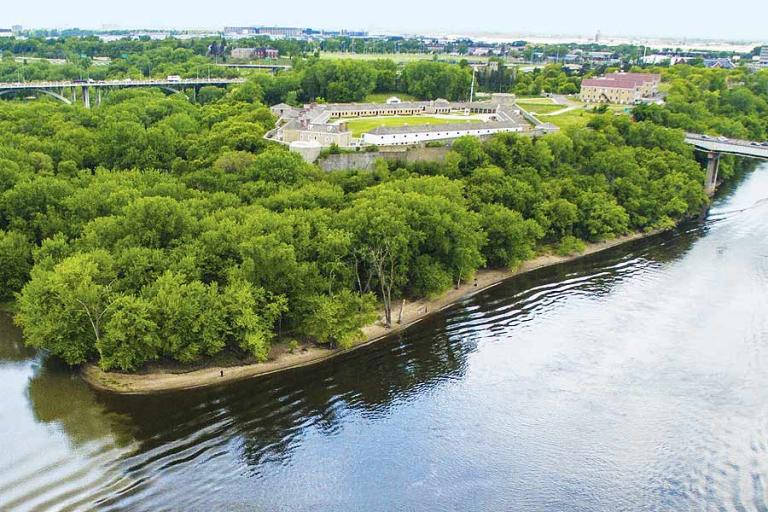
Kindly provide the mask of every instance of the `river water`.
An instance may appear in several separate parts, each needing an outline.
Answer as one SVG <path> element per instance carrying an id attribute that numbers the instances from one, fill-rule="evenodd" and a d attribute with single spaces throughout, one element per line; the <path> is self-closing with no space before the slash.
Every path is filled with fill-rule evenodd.
<path id="1" fill-rule="evenodd" d="M 120 397 L 93 392 L 68 369 L 25 348 L 7 315 L 0 319 L 0 510 L 183 510 L 346 511 L 439 510 L 473 511 L 768 510 L 768 200 L 768 164 L 721 193 L 705 221 L 580 260 L 515 278 L 442 312 L 402 334 L 324 365 L 215 389 L 142 397 Z"/>

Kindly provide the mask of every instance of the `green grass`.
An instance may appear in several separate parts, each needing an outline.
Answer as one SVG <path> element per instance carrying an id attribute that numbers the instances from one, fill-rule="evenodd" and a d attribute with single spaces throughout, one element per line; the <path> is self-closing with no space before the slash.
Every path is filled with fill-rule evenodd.
<path id="1" fill-rule="evenodd" d="M 481 119 L 456 117 L 457 118 L 440 118 L 424 116 L 392 116 L 390 117 L 377 117 L 363 118 L 345 119 L 351 132 L 353 137 L 359 137 L 363 134 L 371 131 L 376 128 L 384 126 L 389 127 L 396 127 L 408 125 L 416 126 L 421 125 L 435 125 L 465 122 L 470 123 L 480 123 Z"/>
<path id="2" fill-rule="evenodd" d="M 548 116 L 541 118 L 542 121 L 554 124 L 562 129 L 573 127 L 585 127 L 594 114 L 578 109 L 554 116 Z"/>
<path id="3" fill-rule="evenodd" d="M 559 105 L 552 103 L 540 103 L 524 101 L 517 101 L 517 104 L 524 109 L 529 112 L 537 114 L 546 114 L 558 111 L 568 107 L 567 106 Z"/>
<path id="4" fill-rule="evenodd" d="M 581 109 L 576 109 L 559 115 L 549 116 L 545 116 L 538 118 L 544 122 L 548 122 L 556 125 L 563 129 L 565 129 L 573 126 L 582 127 L 586 126 L 590 119 L 592 119 L 596 114 L 592 112 Z M 626 114 L 623 108 L 617 109 L 609 108 L 609 111 L 618 114 Z"/>
<path id="5" fill-rule="evenodd" d="M 555 104 L 551 98 L 538 96 L 517 96 L 516 98 L 518 103 L 546 104 Z"/>
<path id="6" fill-rule="evenodd" d="M 369 103 L 385 103 L 390 97 L 395 96 L 399 98 L 403 101 L 419 101 L 416 97 L 405 93 L 401 93 L 374 93 L 370 94 L 365 98 L 364 102 Z"/>

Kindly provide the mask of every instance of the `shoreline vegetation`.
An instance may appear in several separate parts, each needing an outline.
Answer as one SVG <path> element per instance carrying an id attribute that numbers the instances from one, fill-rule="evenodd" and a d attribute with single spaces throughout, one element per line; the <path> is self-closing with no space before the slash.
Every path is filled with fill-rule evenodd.
<path id="1" fill-rule="evenodd" d="M 536 270 L 575 260 L 634 241 L 660 234 L 666 230 L 655 230 L 647 232 L 639 232 L 596 243 L 589 243 L 582 252 L 566 256 L 543 254 L 525 262 L 515 270 L 491 269 L 478 271 L 474 279 L 431 299 L 426 298 L 407 303 L 403 309 L 402 323 L 394 323 L 390 329 L 384 326 L 383 311 L 379 310 L 377 321 L 362 328 L 364 338 L 348 349 L 322 347 L 315 345 L 308 345 L 291 353 L 283 345 L 276 345 L 267 361 L 233 366 L 220 366 L 212 365 L 192 370 L 173 371 L 157 366 L 143 373 L 128 373 L 105 371 L 92 362 L 81 366 L 81 375 L 88 384 L 99 390 L 120 394 L 150 394 L 208 387 L 270 375 L 317 364 L 386 339 L 416 324 L 426 318 L 461 301 L 517 276 Z"/>
<path id="2" fill-rule="evenodd" d="M 477 288 L 472 277 L 481 268 L 514 268 L 551 246 L 558 255 L 584 249 L 583 243 L 614 239 L 616 235 L 670 228 L 706 207 L 704 160 L 685 141 L 684 130 L 763 141 L 768 133 L 765 75 L 680 67 L 663 70 L 669 92 L 664 105 L 637 105 L 629 115 L 580 111 L 579 124 L 535 139 L 508 132 L 485 139 L 465 136 L 454 141 L 443 162 L 376 161 L 373 169 L 324 172 L 287 148 L 263 140 L 276 121 L 268 105 L 359 101 L 372 93 L 409 93 L 421 99 L 464 99 L 474 79 L 470 67 L 431 62 L 405 64 L 309 60 L 280 75 L 256 74 L 232 89 L 202 88 L 197 95 L 166 95 L 154 89 L 131 88 L 114 92 L 96 108 L 41 101 L 8 101 L 0 126 L 0 300 L 16 299 L 14 321 L 22 330 L 24 342 L 76 368 L 90 362 L 107 372 L 103 385 L 131 392 L 130 371 L 159 389 L 197 387 L 277 371 L 329 358 L 341 350 L 309 349 L 308 342 L 348 349 L 402 329 L 428 314 L 516 273 L 479 274 Z M 547 85 L 551 79 L 573 90 L 581 79 L 553 66 L 535 78 L 521 73 L 505 90 L 513 94 L 568 93 Z M 439 297 L 437 301 L 411 304 L 396 330 L 400 303 L 393 297 Z M 734 173 L 735 157 L 723 156 L 718 175 L 727 180 Z M 168 64 L 166 52 L 139 51 L 152 62 Z M 383 305 L 387 329 L 374 326 L 377 303 Z M 530 260 L 518 272 L 567 259 Z M 470 286 L 439 296 L 456 283 L 470 281 Z M 164 68 L 163 74 L 186 75 L 181 66 Z M 489 82 L 477 81 L 479 91 L 498 90 Z M 171 385 L 150 374 L 170 374 Z M 255 370 L 237 367 L 258 361 Z M 200 384 L 197 372 L 209 372 Z"/>

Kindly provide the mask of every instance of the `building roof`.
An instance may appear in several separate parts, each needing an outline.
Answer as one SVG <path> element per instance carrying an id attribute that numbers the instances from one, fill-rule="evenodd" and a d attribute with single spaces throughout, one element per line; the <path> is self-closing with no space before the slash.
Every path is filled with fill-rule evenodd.
<path id="1" fill-rule="evenodd" d="M 704 65 L 709 68 L 734 69 L 736 66 L 730 59 L 726 58 L 717 58 L 713 59 L 704 59 Z"/>
<path id="2" fill-rule="evenodd" d="M 661 75 L 653 73 L 644 73 L 616 72 L 606 76 L 611 77 L 620 77 L 644 82 L 653 81 L 661 81 Z"/>
<path id="3" fill-rule="evenodd" d="M 582 82 L 582 87 L 597 87 L 608 88 L 631 89 L 635 89 L 640 85 L 634 80 L 624 80 L 604 78 L 595 78 L 591 79 L 584 79 Z"/>
<path id="4" fill-rule="evenodd" d="M 648 83 L 660 81 L 660 75 L 656 74 L 642 73 L 614 73 L 601 77 L 586 79 L 582 80 L 582 86 L 593 87 L 632 89 Z"/>
<path id="5" fill-rule="evenodd" d="M 431 125 L 406 125 L 394 127 L 383 126 L 374 129 L 366 133 L 373 135 L 383 135 L 442 132 L 491 129 L 514 128 L 521 127 L 520 123 L 509 121 L 505 122 L 490 122 L 474 123 L 470 122 L 458 123 L 451 123 Z"/>

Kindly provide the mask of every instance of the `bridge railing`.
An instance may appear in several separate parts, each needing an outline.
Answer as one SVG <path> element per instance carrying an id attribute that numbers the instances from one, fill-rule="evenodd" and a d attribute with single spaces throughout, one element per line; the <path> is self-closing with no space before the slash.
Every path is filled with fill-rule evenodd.
<path id="1" fill-rule="evenodd" d="M 177 85 L 231 84 L 246 82 L 243 78 L 191 78 L 177 80 L 158 79 L 146 80 L 127 80 L 123 79 L 91 81 L 51 81 L 29 82 L 10 82 L 4 83 L 0 82 L 0 89 L 30 89 L 80 87 L 86 86 L 93 87 L 121 86 L 164 85 L 170 86 Z"/>

